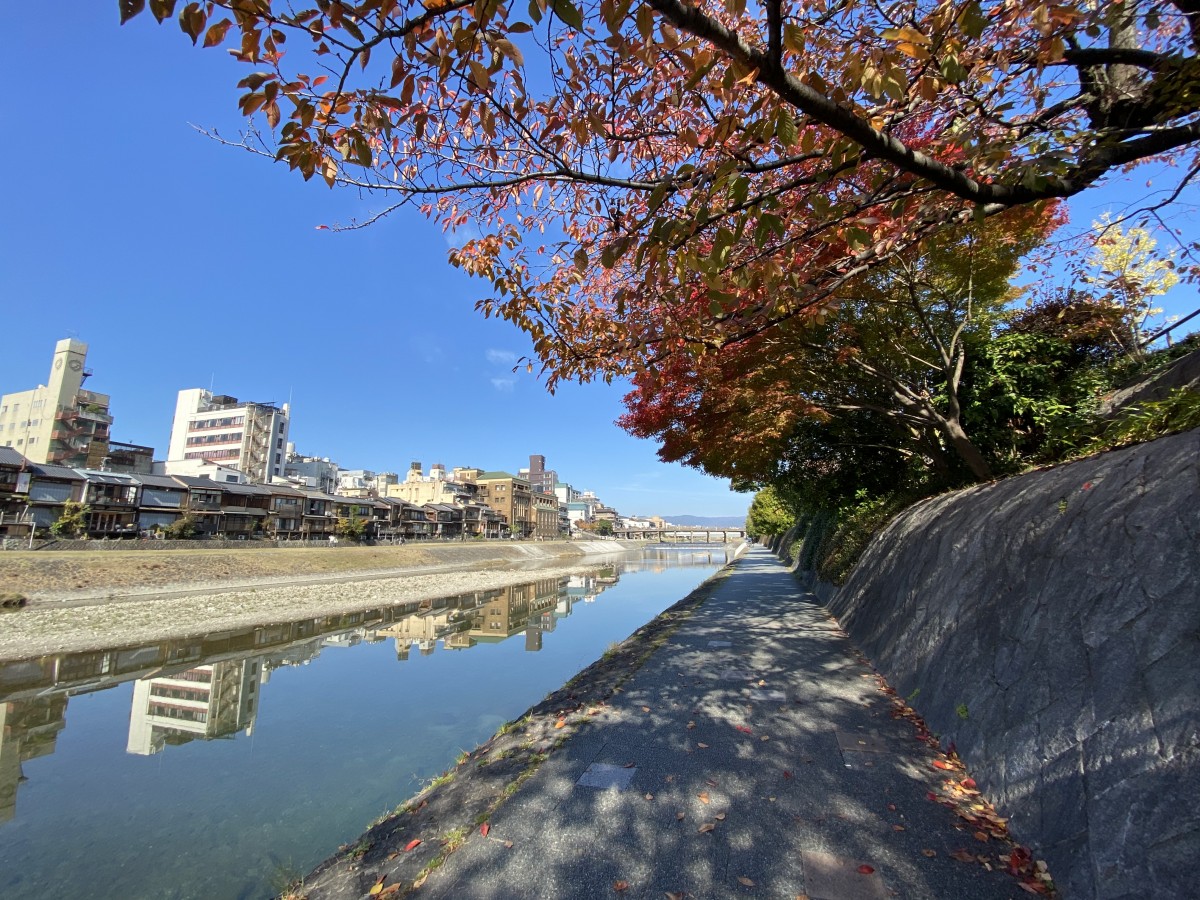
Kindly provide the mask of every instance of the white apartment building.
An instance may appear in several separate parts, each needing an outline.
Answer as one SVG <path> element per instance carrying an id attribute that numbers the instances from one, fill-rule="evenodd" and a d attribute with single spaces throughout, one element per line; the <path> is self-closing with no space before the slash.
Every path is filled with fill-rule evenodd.
<path id="1" fill-rule="evenodd" d="M 11 447 L 33 462 L 97 468 L 102 466 L 108 453 L 112 418 L 109 414 L 110 395 L 84 390 L 81 385 L 90 374 L 86 368 L 87 343 L 65 338 L 57 342 L 46 384 L 30 390 L 0 396 L 0 446 Z"/>
<path id="2" fill-rule="evenodd" d="M 244 473 L 249 482 L 262 484 L 284 474 L 290 417 L 290 405 L 277 406 L 271 403 L 243 402 L 229 395 L 216 395 L 205 389 L 187 389 L 179 392 L 164 469 L 167 474 L 182 474 L 199 459 L 229 466 Z"/>

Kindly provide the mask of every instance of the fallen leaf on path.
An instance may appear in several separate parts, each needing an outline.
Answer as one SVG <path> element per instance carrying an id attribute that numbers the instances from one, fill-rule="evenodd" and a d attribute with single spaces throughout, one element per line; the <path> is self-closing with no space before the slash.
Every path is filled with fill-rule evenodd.
<path id="1" fill-rule="evenodd" d="M 718 821 L 724 821 L 726 817 L 726 813 L 722 812 L 715 815 L 714 818 Z"/>
<path id="2" fill-rule="evenodd" d="M 896 811 L 897 807 L 894 803 L 888 803 L 886 808 L 890 811 Z"/>
<path id="3" fill-rule="evenodd" d="M 555 722 L 554 728 L 557 729 L 563 728 L 566 724 L 564 719 L 560 719 Z"/>
<path id="4" fill-rule="evenodd" d="M 703 749 L 708 749 L 709 745 L 705 743 L 701 742 L 698 742 L 697 747 Z"/>
<path id="5" fill-rule="evenodd" d="M 677 812 L 676 817 L 677 821 L 682 821 L 685 817 L 685 813 L 681 812 Z"/>
<path id="6" fill-rule="evenodd" d="M 975 831 L 973 837 L 978 841 L 982 842 L 986 842 L 989 840 L 989 836 L 985 832 L 981 831 Z"/>
<path id="7" fill-rule="evenodd" d="M 786 779 L 791 779 L 794 777 L 792 772 L 784 769 L 783 776 Z"/>
<path id="8" fill-rule="evenodd" d="M 651 708 L 647 706 L 643 706 L 641 710 L 645 713 L 647 713 L 651 712 Z"/>
<path id="9" fill-rule="evenodd" d="M 971 863 L 975 862 L 975 856 L 964 848 L 960 848 L 950 852 L 950 856 L 959 861 L 967 863 Z"/>
<path id="10" fill-rule="evenodd" d="M 926 848 L 921 851 L 923 855 L 929 858 L 932 858 L 936 857 L 937 853 L 935 850 Z"/>
<path id="11" fill-rule="evenodd" d="M 875 873 L 875 869 L 871 866 L 867 864 L 862 864 L 857 867 L 857 871 L 861 874 L 868 875 Z"/>
<path id="12" fill-rule="evenodd" d="M 367 895 L 374 896 L 379 895 L 383 889 L 383 883 L 386 877 L 387 876 L 380 876 L 378 880 L 369 890 Z"/>
<path id="13" fill-rule="evenodd" d="M 892 826 L 893 831 L 900 832 L 906 831 L 906 827 L 902 825 L 896 824 Z"/>
<path id="14" fill-rule="evenodd" d="M 697 795 L 701 803 L 706 804 L 710 803 L 710 797 L 708 792 L 702 792 Z"/>
<path id="15" fill-rule="evenodd" d="M 409 852 L 418 846 L 422 843 L 422 839 L 413 839 L 404 848 L 405 852 Z"/>
<path id="16" fill-rule="evenodd" d="M 755 882 L 751 879 L 745 876 L 738 876 L 737 878 L 738 882 L 744 886 L 751 887 L 755 886 Z"/>
<path id="17" fill-rule="evenodd" d="M 679 892 L 665 892 L 665 897 L 669 900 L 685 900 L 685 895 L 683 891 Z"/>
<path id="18" fill-rule="evenodd" d="M 385 888 L 380 892 L 380 896 L 383 897 L 398 893 L 401 888 L 401 884 L 397 882 Z"/>
<path id="19" fill-rule="evenodd" d="M 510 840 L 507 840 L 503 842 L 506 849 L 511 849 L 514 845 L 512 841 Z"/>
<path id="20" fill-rule="evenodd" d="M 964 779 L 959 784 L 964 788 L 969 790 L 973 790 L 977 789 L 977 784 L 973 778 L 968 777 Z"/>
<path id="21" fill-rule="evenodd" d="M 644 799 L 649 801 L 654 799 L 654 795 L 651 793 L 647 793 L 644 795 Z"/>
<path id="22" fill-rule="evenodd" d="M 769 741 L 770 737 L 766 735 L 764 735 L 760 737 L 760 741 Z"/>
<path id="23" fill-rule="evenodd" d="M 740 725 L 734 727 L 738 731 L 747 734 L 753 734 L 752 729 L 746 726 Z"/>
<path id="24" fill-rule="evenodd" d="M 689 721 L 686 727 L 689 729 L 693 729 L 697 726 L 696 725 L 694 721 Z"/>
<path id="25" fill-rule="evenodd" d="M 702 834 L 711 832 L 716 828 L 715 824 L 711 823 L 705 823 L 699 827 L 698 832 Z"/>
<path id="26" fill-rule="evenodd" d="M 631 761 L 624 764 L 622 768 L 633 768 L 637 765 L 635 761 Z"/>
<path id="27" fill-rule="evenodd" d="M 490 830 L 490 823 L 485 822 L 480 825 L 480 832 L 481 836 L 485 837 L 489 834 Z"/>
<path id="28" fill-rule="evenodd" d="M 399 852 L 392 852 L 386 857 L 386 861 L 391 861 L 395 859 L 400 855 Z"/>
<path id="29" fill-rule="evenodd" d="M 627 881 L 619 880 L 614 883 L 613 888 L 614 892 L 623 892 L 629 889 L 629 884 Z"/>

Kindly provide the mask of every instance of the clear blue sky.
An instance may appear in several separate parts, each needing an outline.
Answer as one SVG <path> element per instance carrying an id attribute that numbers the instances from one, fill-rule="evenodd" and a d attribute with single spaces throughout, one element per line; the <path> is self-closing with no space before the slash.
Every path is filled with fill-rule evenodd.
<path id="1" fill-rule="evenodd" d="M 0 189 L 0 303 L 5 337 L 0 356 L 0 392 L 26 390 L 45 380 L 55 341 L 67 336 L 88 342 L 92 389 L 113 395 L 114 439 L 165 448 L 177 390 L 210 386 L 243 399 L 293 403 L 292 437 L 301 453 L 331 457 L 346 467 L 404 472 L 410 460 L 516 471 L 536 452 L 566 480 L 630 514 L 740 515 L 751 499 L 693 470 L 658 462 L 653 444 L 633 439 L 611 423 L 621 412 L 622 385 L 567 386 L 551 397 L 532 375 L 512 373 L 512 360 L 528 352 L 528 340 L 508 323 L 485 320 L 472 309 L 483 288 L 447 265 L 445 236 L 416 213 L 401 212 L 366 230 L 336 234 L 314 227 L 364 216 L 384 201 L 327 188 L 196 134 L 189 122 L 237 135 L 236 82 L 246 71 L 221 52 L 194 49 L 173 23 L 159 27 L 148 14 L 120 28 L 116 0 L 99 0 L 54 13 L 37 4 L 18 5 L 7 15 L 3 81 L 10 86 L 9 159 Z M 1180 289 L 1168 306 L 1182 314 L 1196 308 L 1195 289 Z M 1091 197 L 1075 218 L 1083 225 L 1106 206 L 1103 197 Z"/>

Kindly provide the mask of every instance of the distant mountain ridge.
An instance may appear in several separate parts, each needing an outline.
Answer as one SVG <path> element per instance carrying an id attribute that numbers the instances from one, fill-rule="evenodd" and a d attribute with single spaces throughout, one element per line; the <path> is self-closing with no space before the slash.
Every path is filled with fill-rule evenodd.
<path id="1" fill-rule="evenodd" d="M 683 526 L 698 526 L 744 528 L 745 516 L 706 516 L 678 515 L 676 516 L 662 516 L 664 520 L 671 524 Z"/>

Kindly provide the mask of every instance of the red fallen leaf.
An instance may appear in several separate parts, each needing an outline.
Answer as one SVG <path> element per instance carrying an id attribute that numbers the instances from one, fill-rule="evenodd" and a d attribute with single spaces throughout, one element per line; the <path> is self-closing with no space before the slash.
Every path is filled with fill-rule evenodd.
<path id="1" fill-rule="evenodd" d="M 977 784 L 973 778 L 968 777 L 964 779 L 960 782 L 961 786 L 969 790 L 973 790 L 977 789 Z"/>
<path id="2" fill-rule="evenodd" d="M 871 866 L 867 864 L 862 864 L 857 867 L 857 871 L 861 874 L 868 875 L 875 873 L 875 869 Z"/>
<path id="3" fill-rule="evenodd" d="M 939 798 L 934 792 L 930 791 L 927 794 L 927 799 L 933 802 L 938 802 Z"/>
<path id="4" fill-rule="evenodd" d="M 964 848 L 960 848 L 951 852 L 950 855 L 955 859 L 961 862 L 971 863 L 975 862 L 975 856 Z"/>
<path id="5" fill-rule="evenodd" d="M 746 726 L 740 725 L 734 727 L 739 732 L 747 734 L 753 734 L 752 729 Z"/>
<path id="6" fill-rule="evenodd" d="M 560 719 L 555 722 L 554 728 L 557 729 L 563 728 L 566 724 L 564 719 Z"/>
<path id="7" fill-rule="evenodd" d="M 1030 893 L 1037 894 L 1047 894 L 1048 890 L 1045 885 L 1038 883 L 1031 883 L 1020 881 L 1017 886 Z"/>
<path id="8" fill-rule="evenodd" d="M 413 839 L 404 848 L 405 852 L 411 851 L 422 843 L 422 839 Z"/>
<path id="9" fill-rule="evenodd" d="M 616 892 L 623 892 L 629 889 L 629 884 L 627 881 L 619 880 L 614 882 L 613 889 Z"/>
<path id="10" fill-rule="evenodd" d="M 890 811 L 896 811 L 897 807 L 894 803 L 888 803 L 886 808 Z"/>
<path id="11" fill-rule="evenodd" d="M 985 832 L 981 831 L 976 831 L 973 835 L 976 840 L 982 842 L 986 842 L 989 840 L 989 836 Z"/>
<path id="12" fill-rule="evenodd" d="M 784 769 L 783 776 L 786 779 L 791 779 L 794 777 L 792 772 Z"/>
<path id="13" fill-rule="evenodd" d="M 635 760 L 630 762 L 625 763 L 627 764 L 623 764 L 623 768 L 633 768 L 637 765 L 636 764 Z"/>
<path id="14" fill-rule="evenodd" d="M 480 825 L 480 832 L 481 836 L 486 837 L 490 831 L 490 823 L 485 822 Z"/>
<path id="15" fill-rule="evenodd" d="M 929 858 L 934 858 L 937 854 L 935 850 L 926 848 L 921 851 L 923 855 Z"/>
<path id="16" fill-rule="evenodd" d="M 949 770 L 953 768 L 951 764 L 941 760 L 934 760 L 932 764 L 934 767 L 943 770 Z"/>

